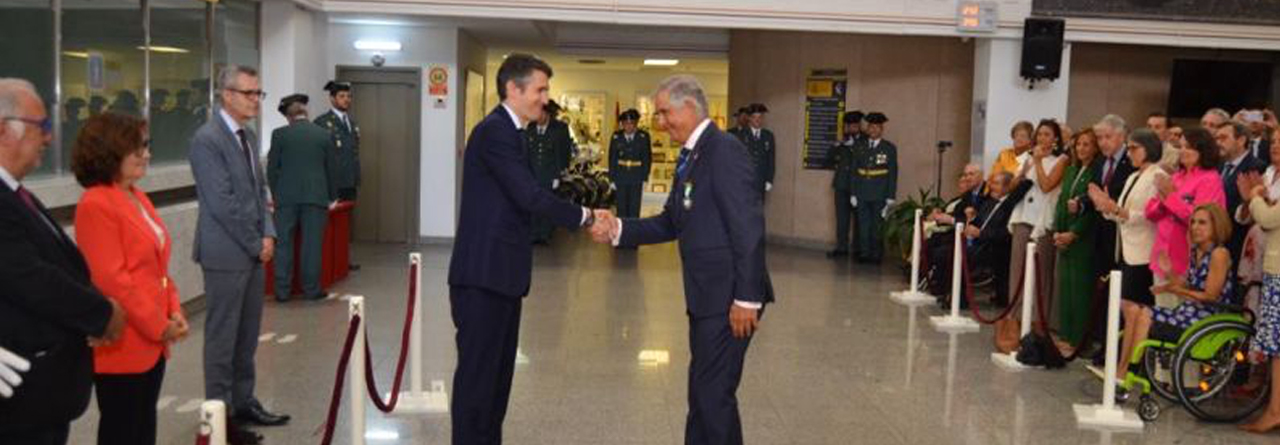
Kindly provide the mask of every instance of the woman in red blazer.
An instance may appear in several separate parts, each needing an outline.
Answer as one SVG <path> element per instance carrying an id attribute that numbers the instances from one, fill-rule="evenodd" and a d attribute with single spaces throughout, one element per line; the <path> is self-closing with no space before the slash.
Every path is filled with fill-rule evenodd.
<path id="1" fill-rule="evenodd" d="M 96 346 L 94 350 L 95 382 L 97 401 L 101 414 L 98 433 L 98 444 L 154 445 L 156 436 L 156 409 L 170 344 L 183 338 L 189 327 L 179 304 L 178 291 L 168 273 L 171 240 L 167 231 L 146 194 L 134 185 L 145 175 L 150 156 L 147 126 L 144 120 L 120 114 L 105 113 L 88 120 L 78 135 L 73 152 L 71 166 L 78 182 L 86 189 L 76 209 L 75 226 L 77 242 L 88 263 L 94 286 L 125 309 L 127 324 L 122 336 L 114 343 Z"/>

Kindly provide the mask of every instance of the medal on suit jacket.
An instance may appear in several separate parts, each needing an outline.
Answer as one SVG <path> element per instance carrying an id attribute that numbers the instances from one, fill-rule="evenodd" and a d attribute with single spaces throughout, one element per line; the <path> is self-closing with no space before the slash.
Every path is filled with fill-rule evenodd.
<path id="1" fill-rule="evenodd" d="M 694 189 L 694 185 L 692 181 L 688 181 L 683 184 L 683 193 L 682 204 L 685 210 L 691 210 L 693 205 L 693 201 L 692 197 Z"/>

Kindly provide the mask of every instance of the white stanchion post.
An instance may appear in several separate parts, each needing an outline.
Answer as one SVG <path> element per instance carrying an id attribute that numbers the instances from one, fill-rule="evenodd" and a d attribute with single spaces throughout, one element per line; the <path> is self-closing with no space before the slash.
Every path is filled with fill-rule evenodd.
<path id="1" fill-rule="evenodd" d="M 951 296 L 951 309 L 949 315 L 930 317 L 930 321 L 937 331 L 949 333 L 967 333 L 979 331 L 980 327 L 974 320 L 960 315 L 960 303 L 963 296 L 961 291 L 962 273 L 963 237 L 965 223 L 956 223 L 955 228 L 955 237 L 953 255 L 952 289 Z"/>
<path id="2" fill-rule="evenodd" d="M 890 292 L 890 298 L 897 303 L 909 306 L 919 306 L 933 303 L 935 299 L 931 296 L 919 290 L 919 278 L 921 258 L 921 221 L 923 209 L 915 209 L 912 237 L 911 268 L 910 286 L 907 290 Z"/>
<path id="3" fill-rule="evenodd" d="M 1035 275 L 1035 261 L 1036 243 L 1030 241 L 1027 245 L 1023 279 L 1023 292 L 1021 300 L 1021 322 L 1019 339 L 1024 338 L 1030 333 L 1033 309 L 1037 299 Z M 994 363 L 1004 369 L 1011 371 L 1019 371 L 1030 368 L 1016 360 L 1017 350 L 1008 353 L 993 352 L 991 356 Z"/>
<path id="4" fill-rule="evenodd" d="M 399 414 L 424 413 L 441 413 L 448 412 L 448 397 L 442 388 L 434 388 L 430 391 L 425 390 L 423 381 L 422 334 L 422 317 L 424 302 L 422 298 L 423 280 L 422 258 L 420 252 L 412 252 L 409 257 L 410 263 L 417 272 L 414 276 L 415 304 L 413 308 L 413 318 L 411 322 L 410 357 L 410 391 L 401 392 L 394 413 Z"/>
<path id="5" fill-rule="evenodd" d="M 202 403 L 200 407 L 200 416 L 201 420 L 200 429 L 200 434 L 209 438 L 208 445 L 227 445 L 227 436 L 226 407 L 224 402 L 220 400 L 207 400 Z"/>
<path id="6" fill-rule="evenodd" d="M 364 301 L 364 296 L 354 296 L 349 299 L 349 310 L 351 319 L 358 316 L 362 319 L 358 325 L 349 363 L 348 374 L 350 413 L 350 429 L 351 445 L 365 445 L 366 422 L 365 413 L 367 394 L 365 386 L 365 363 L 367 359 L 364 348 L 366 335 L 365 330 L 366 323 Z"/>
<path id="7" fill-rule="evenodd" d="M 1122 272 L 1112 270 L 1110 274 L 1107 320 L 1107 334 L 1105 346 L 1105 371 L 1102 403 L 1095 405 L 1074 404 L 1073 408 L 1076 415 L 1077 423 L 1080 428 L 1101 429 L 1112 429 L 1141 431 L 1145 425 L 1135 412 L 1115 406 L 1116 373 L 1117 365 L 1117 338 L 1119 327 L 1119 315 Z"/>

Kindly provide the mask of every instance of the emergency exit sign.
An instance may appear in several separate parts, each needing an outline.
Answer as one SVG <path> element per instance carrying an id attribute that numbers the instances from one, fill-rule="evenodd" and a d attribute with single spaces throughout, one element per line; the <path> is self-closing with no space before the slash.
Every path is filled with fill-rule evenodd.
<path id="1" fill-rule="evenodd" d="M 958 2 L 957 17 L 957 29 L 962 32 L 979 32 L 988 33 L 997 31 L 998 25 L 998 5 L 994 2 L 984 2 L 962 1 Z"/>

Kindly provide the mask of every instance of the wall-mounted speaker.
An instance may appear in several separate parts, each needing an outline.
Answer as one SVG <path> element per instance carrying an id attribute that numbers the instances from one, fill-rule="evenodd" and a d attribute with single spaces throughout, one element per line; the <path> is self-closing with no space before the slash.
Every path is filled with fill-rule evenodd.
<path id="1" fill-rule="evenodd" d="M 1053 18 L 1038 18 L 1033 17 L 1025 19 L 1024 28 L 1020 76 L 1029 80 L 1056 80 L 1060 74 L 1065 24 L 1064 20 Z"/>

